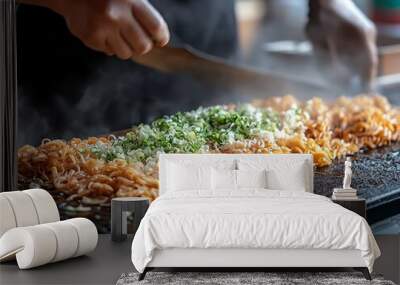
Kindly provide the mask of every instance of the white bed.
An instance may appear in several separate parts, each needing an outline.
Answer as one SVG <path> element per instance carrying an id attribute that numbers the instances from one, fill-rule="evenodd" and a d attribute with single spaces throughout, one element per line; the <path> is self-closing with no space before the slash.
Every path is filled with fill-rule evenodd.
<path id="1" fill-rule="evenodd" d="M 200 155 L 175 154 L 160 156 L 160 197 L 153 202 L 141 223 L 132 243 L 132 261 L 137 270 L 142 273 L 141 280 L 148 270 L 157 267 L 235 267 L 239 268 L 260 267 L 352 267 L 360 269 L 368 279 L 375 259 L 381 255 L 367 222 L 360 216 L 332 202 L 327 198 L 313 193 L 313 174 L 312 155 L 226 155 L 222 154 Z M 238 187 L 238 185 L 253 186 L 255 174 L 261 177 L 265 173 L 267 184 L 263 187 Z M 225 183 L 223 177 L 228 182 L 231 173 L 235 174 L 235 186 Z M 212 167 L 211 184 L 207 184 L 208 167 Z M 193 178 L 188 169 L 199 169 Z"/>

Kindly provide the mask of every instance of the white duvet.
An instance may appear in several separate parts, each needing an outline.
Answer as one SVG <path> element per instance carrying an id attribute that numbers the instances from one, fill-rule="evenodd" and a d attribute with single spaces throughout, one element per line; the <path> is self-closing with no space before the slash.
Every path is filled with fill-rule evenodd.
<path id="1" fill-rule="evenodd" d="M 174 192 L 165 194 L 153 202 L 141 223 L 132 243 L 132 261 L 136 269 L 141 273 L 152 258 L 155 249 L 176 248 L 225 248 L 322 249 L 359 249 L 367 267 L 372 271 L 374 260 L 381 254 L 367 222 L 360 216 L 334 203 L 328 198 L 314 194 L 296 191 L 280 191 L 251 189 L 232 192 L 220 192 L 218 196 L 204 194 L 200 195 L 195 191 Z"/>

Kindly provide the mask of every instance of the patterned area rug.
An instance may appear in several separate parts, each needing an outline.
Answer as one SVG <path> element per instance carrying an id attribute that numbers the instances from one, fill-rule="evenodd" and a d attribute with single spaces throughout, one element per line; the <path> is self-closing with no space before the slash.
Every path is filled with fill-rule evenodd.
<path id="1" fill-rule="evenodd" d="M 217 272 L 213 273 L 203 272 L 149 272 L 144 280 L 138 282 L 138 273 L 123 274 L 117 282 L 117 285 L 139 285 L 153 284 L 162 285 L 166 284 L 175 285 L 198 284 L 227 285 L 244 285 L 248 284 L 282 285 L 314 284 L 319 285 L 357 285 L 361 284 L 376 285 L 395 285 L 395 283 L 383 279 L 382 277 L 373 275 L 373 281 L 366 280 L 361 273 L 355 272 L 321 272 L 317 273 L 305 272 L 281 272 L 277 273 L 273 272 Z"/>

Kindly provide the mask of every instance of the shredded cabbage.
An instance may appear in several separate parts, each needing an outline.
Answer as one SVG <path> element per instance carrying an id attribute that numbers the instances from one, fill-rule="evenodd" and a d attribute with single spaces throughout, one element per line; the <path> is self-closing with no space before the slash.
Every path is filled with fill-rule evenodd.
<path id="1" fill-rule="evenodd" d="M 158 153 L 197 153 L 206 152 L 211 148 L 215 148 L 236 141 L 258 137 L 267 137 L 272 140 L 283 133 L 292 134 L 296 128 L 301 127 L 302 122 L 301 109 L 295 107 L 289 110 L 283 116 L 270 108 L 256 108 L 248 103 L 234 107 L 222 106 L 214 106 L 206 108 L 202 108 L 189 112 L 182 112 L 169 116 L 165 116 L 148 125 L 144 124 L 135 127 L 124 136 L 114 139 L 111 144 L 99 143 L 89 149 L 97 158 L 109 161 L 116 159 L 124 159 L 130 161 L 147 163 L 157 158 Z"/>

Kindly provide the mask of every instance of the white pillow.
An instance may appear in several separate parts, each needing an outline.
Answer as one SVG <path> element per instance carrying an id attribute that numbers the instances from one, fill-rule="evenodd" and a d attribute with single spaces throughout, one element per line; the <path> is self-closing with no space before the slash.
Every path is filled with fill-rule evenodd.
<path id="1" fill-rule="evenodd" d="M 267 173 L 265 169 L 263 170 L 237 170 L 236 172 L 237 178 L 237 187 L 240 188 L 267 188 Z"/>
<path id="2" fill-rule="evenodd" d="M 237 161 L 235 158 L 234 160 L 230 159 L 224 159 L 212 160 L 212 161 L 205 159 L 203 163 L 204 164 L 207 166 L 209 166 L 215 169 L 223 169 L 228 170 L 226 169 L 233 170 L 237 169 Z M 212 156 L 211 154 L 210 156 Z"/>
<path id="3" fill-rule="evenodd" d="M 211 167 L 199 166 L 187 166 L 179 164 L 172 163 L 168 163 L 168 168 L 167 187 L 168 191 L 181 191 L 207 189 L 211 190 Z"/>
<path id="4" fill-rule="evenodd" d="M 228 191 L 236 190 L 237 188 L 236 174 L 236 170 L 226 169 L 220 169 L 212 168 L 212 186 L 213 190 L 230 190 Z"/>
<path id="5" fill-rule="evenodd" d="M 295 164 L 291 167 L 290 171 L 285 171 L 281 169 L 273 169 L 267 170 L 267 189 L 277 190 L 298 191 L 306 192 L 307 186 L 307 177 L 306 175 L 307 171 L 305 168 L 305 163 Z"/>
<path id="6" fill-rule="evenodd" d="M 288 157 L 291 155 L 283 155 L 281 156 L 277 155 L 274 157 L 270 157 L 263 159 L 258 157 L 249 159 L 240 159 L 238 162 L 238 166 L 239 170 L 255 170 L 266 169 L 267 173 L 267 188 L 274 190 L 303 191 L 307 191 L 312 188 L 310 177 L 311 176 L 310 169 L 308 166 L 308 162 L 303 158 L 295 159 L 297 158 Z"/>

